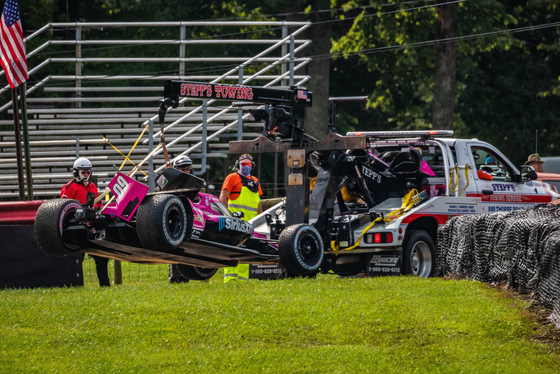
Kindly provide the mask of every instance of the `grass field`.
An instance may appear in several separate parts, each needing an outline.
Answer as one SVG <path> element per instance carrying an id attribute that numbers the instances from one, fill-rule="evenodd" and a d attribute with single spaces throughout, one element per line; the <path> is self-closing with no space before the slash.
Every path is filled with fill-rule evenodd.
<path id="1" fill-rule="evenodd" d="M 523 301 L 506 297 L 499 291 L 479 282 L 405 277 L 339 279 L 335 276 L 321 275 L 314 279 L 297 279 L 223 284 L 219 275 L 206 282 L 170 285 L 165 277 L 141 281 L 123 281 L 122 285 L 106 288 L 97 287 L 91 280 L 83 287 L 1 291 L 0 316 L 0 373 L 178 373 L 412 373 L 559 373 L 560 353 L 557 348 L 539 342 L 536 337 L 553 326 L 539 325 L 530 318 Z M 166 266 L 159 270 L 165 275 Z"/>

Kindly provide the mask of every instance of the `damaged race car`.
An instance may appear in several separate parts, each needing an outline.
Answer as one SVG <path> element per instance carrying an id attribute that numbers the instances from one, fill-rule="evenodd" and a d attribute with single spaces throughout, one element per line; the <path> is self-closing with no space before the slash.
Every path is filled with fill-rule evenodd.
<path id="1" fill-rule="evenodd" d="M 69 253 L 79 251 L 124 261 L 151 264 L 177 263 L 182 276 L 192 280 L 206 280 L 213 276 L 220 267 L 235 266 L 239 263 L 262 264 L 276 264 L 279 260 L 275 242 L 266 239 L 254 232 L 252 225 L 231 214 L 215 195 L 199 192 L 205 182 L 196 176 L 168 167 L 156 180 L 158 192 L 148 193 L 149 187 L 119 172 L 108 185 L 116 197 L 115 202 L 106 204 L 103 208 L 94 208 L 92 200 L 83 205 L 74 200 L 57 199 L 44 202 L 38 209 L 35 222 L 35 238 L 40 247 L 46 252 L 53 255 L 65 255 Z"/>
<path id="2" fill-rule="evenodd" d="M 147 186 L 131 178 L 141 165 L 166 144 L 161 143 L 126 175 L 119 172 L 109 184 L 107 189 L 94 200 L 82 205 L 75 200 L 61 199 L 47 201 L 38 208 L 35 223 L 35 238 L 40 247 L 49 254 L 62 255 L 78 251 L 130 262 L 157 264 L 178 264 L 181 274 L 191 280 L 205 280 L 213 276 L 220 267 L 235 266 L 239 263 L 277 265 L 285 259 L 289 266 L 284 268 L 283 275 L 296 276 L 317 270 L 322 260 L 322 247 L 316 247 L 315 242 L 304 235 L 301 244 L 278 252 L 278 242 L 254 231 L 254 227 L 237 216 L 232 215 L 216 196 L 200 192 L 205 182 L 196 176 L 168 167 L 156 178 L 157 192 L 148 192 Z M 302 118 L 304 114 L 301 105 L 311 105 L 311 93 L 305 101 L 300 99 L 302 90 L 297 88 L 279 89 L 243 86 L 243 90 L 232 90 L 245 93 L 248 100 L 275 106 L 280 103 L 284 108 L 301 108 L 287 117 Z M 183 82 L 167 81 L 164 86 L 164 98 L 159 105 L 159 120 L 162 127 L 167 110 L 178 107 L 179 100 L 172 89 L 178 83 L 181 92 L 190 86 Z M 115 201 L 108 202 L 100 209 L 95 207 L 108 192 L 113 191 Z M 313 254 L 303 266 L 293 258 L 300 258 L 305 251 Z M 231 85 L 210 85 L 221 93 L 230 92 Z M 256 119 L 263 113 L 250 112 Z M 199 95 L 201 91 L 191 90 L 192 94 Z M 197 83 L 192 87 L 203 87 Z"/>

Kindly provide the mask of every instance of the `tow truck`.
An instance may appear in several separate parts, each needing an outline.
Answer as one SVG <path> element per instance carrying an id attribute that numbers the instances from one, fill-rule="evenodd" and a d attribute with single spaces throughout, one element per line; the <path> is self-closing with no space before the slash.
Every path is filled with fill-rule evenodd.
<path id="1" fill-rule="evenodd" d="M 89 210 L 74 203 L 71 214 L 64 214 L 67 204 L 63 201 L 44 212 L 45 219 L 36 221 L 37 239 L 46 241 L 42 247 L 63 253 L 74 250 L 101 251 L 104 256 L 147 262 L 176 263 L 208 270 L 241 262 L 268 263 L 280 260 L 289 276 L 312 276 L 318 272 L 348 276 L 362 273 L 368 276 L 410 274 L 422 277 L 433 276 L 436 268 L 436 245 L 438 228 L 454 216 L 516 210 L 557 199 L 559 195 L 554 187 L 539 181 L 533 167 L 523 165 L 518 170 L 495 146 L 476 139 L 455 139 L 452 131 L 370 131 L 346 133 L 346 137 L 336 133 L 334 103 L 349 98 L 332 98 L 328 136 L 320 140 L 308 135 L 304 126 L 306 107 L 312 105 L 312 93 L 302 88 L 278 89 L 181 81 L 166 81 L 164 87 L 164 98 L 160 103 L 160 122 L 170 107 L 177 107 L 181 96 L 243 101 L 265 105 L 249 112 L 264 123 L 262 135 L 251 141 L 230 141 L 229 154 L 278 152 L 284 154 L 288 168 L 285 200 L 251 220 L 242 240 L 230 245 L 227 235 L 216 241 L 216 233 L 223 231 L 223 219 L 234 220 L 224 211 L 203 216 L 192 213 L 198 201 L 211 201 L 211 196 L 200 195 L 197 188 L 180 187 L 178 198 L 162 189 L 165 201 L 173 202 L 178 220 L 171 219 L 163 204 L 152 204 L 156 197 L 131 199 L 123 209 L 129 213 L 126 217 Z M 179 227 L 177 238 L 165 234 L 175 227 Z M 81 234 L 75 243 L 72 232 Z M 201 237 L 208 230 L 208 238 Z M 161 227 L 159 231 L 148 228 Z M 137 208 L 141 214 L 133 214 Z M 109 232 L 114 227 L 114 236 Z"/>
<path id="2" fill-rule="evenodd" d="M 251 111 L 255 118 L 264 122 L 263 135 L 251 141 L 230 141 L 230 154 L 275 152 L 284 154 L 288 169 L 285 200 L 250 221 L 256 232 L 278 242 L 279 257 L 291 276 L 312 276 L 318 272 L 342 275 L 364 274 L 368 276 L 410 274 L 422 277 L 433 276 L 435 271 L 437 230 L 453 216 L 523 209 L 536 204 L 549 202 L 559 197 L 556 189 L 549 184 L 536 181 L 537 175 L 531 167 L 523 165 L 518 169 L 497 148 L 486 142 L 474 139 L 456 139 L 450 130 L 424 131 L 374 131 L 350 132 L 343 136 L 337 133 L 335 123 L 335 103 L 353 98 L 330 98 L 331 109 L 328 136 L 319 140 L 307 134 L 304 125 L 306 107 L 311 105 L 312 93 L 292 86 L 293 96 L 279 96 L 265 102 L 265 108 Z M 171 102 L 178 102 L 179 96 L 201 96 L 218 98 L 224 90 L 210 85 L 197 91 L 195 82 L 168 81 L 165 92 Z M 239 88 L 240 98 L 252 100 L 245 91 Z M 271 97 L 265 88 L 254 96 Z"/>

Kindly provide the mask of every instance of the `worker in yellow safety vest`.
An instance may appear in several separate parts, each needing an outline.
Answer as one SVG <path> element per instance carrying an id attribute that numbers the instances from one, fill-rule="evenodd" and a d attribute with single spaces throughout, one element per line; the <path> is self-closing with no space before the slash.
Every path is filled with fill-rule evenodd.
<path id="1" fill-rule="evenodd" d="M 230 174 L 226 178 L 223 184 L 220 194 L 220 201 L 232 212 L 243 212 L 243 220 L 248 221 L 262 212 L 262 206 L 260 200 L 262 192 L 258 179 L 250 174 L 254 166 L 252 156 L 248 154 L 242 154 L 237 161 L 238 171 Z M 240 264 L 235 267 L 228 267 L 224 268 L 224 281 L 227 282 L 237 280 L 249 280 L 249 264 Z"/>

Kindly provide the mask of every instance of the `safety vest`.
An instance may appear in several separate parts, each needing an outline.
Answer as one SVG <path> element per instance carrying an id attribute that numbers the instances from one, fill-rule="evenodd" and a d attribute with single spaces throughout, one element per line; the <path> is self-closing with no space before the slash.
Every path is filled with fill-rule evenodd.
<path id="1" fill-rule="evenodd" d="M 235 200 L 228 200 L 228 209 L 232 212 L 244 212 L 243 220 L 247 221 L 258 215 L 258 207 L 260 202 L 259 189 L 259 183 L 251 178 L 246 178 L 240 174 L 241 181 L 243 185 L 240 192 L 239 197 Z M 235 281 L 249 281 L 250 264 L 238 264 L 238 266 L 224 268 L 224 282 Z"/>
<path id="2" fill-rule="evenodd" d="M 250 264 L 239 264 L 234 267 L 224 267 L 224 282 L 226 283 L 232 281 L 249 281 Z"/>
<path id="3" fill-rule="evenodd" d="M 260 202 L 259 189 L 259 182 L 254 180 L 251 178 L 246 178 L 240 175 L 242 186 L 239 196 L 236 200 L 228 200 L 228 209 L 232 212 L 244 212 L 243 220 L 248 221 L 258 215 L 258 207 Z"/>

